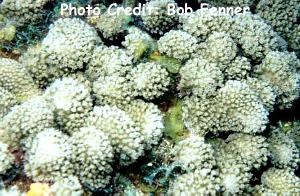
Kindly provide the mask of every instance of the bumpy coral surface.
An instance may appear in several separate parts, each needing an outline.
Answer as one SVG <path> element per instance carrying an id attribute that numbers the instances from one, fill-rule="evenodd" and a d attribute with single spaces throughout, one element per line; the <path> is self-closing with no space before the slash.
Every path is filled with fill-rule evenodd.
<path id="1" fill-rule="evenodd" d="M 223 88 L 221 88 L 216 98 L 217 100 L 217 104 L 220 104 L 218 108 L 223 111 L 219 125 L 221 130 L 228 130 L 239 131 L 247 133 L 254 133 L 263 131 L 268 121 L 268 111 L 264 107 L 262 103 L 258 98 L 252 89 L 245 84 L 241 82 L 237 81 L 228 81 Z M 222 106 L 222 109 L 219 107 Z"/>
<path id="2" fill-rule="evenodd" d="M 32 177 L 36 181 L 54 181 L 61 178 L 68 176 L 74 172 L 71 164 L 70 159 L 72 153 L 71 144 L 67 141 L 68 137 L 59 131 L 54 129 L 47 129 L 37 135 L 32 142 L 26 155 L 26 159 L 25 170 L 28 176 Z"/>
<path id="3" fill-rule="evenodd" d="M 16 28 L 13 24 L 13 22 L 8 20 L 7 18 L 0 14 L 0 43 L 1 43 L 12 41 L 15 37 L 16 33 Z"/>
<path id="4" fill-rule="evenodd" d="M 50 187 L 50 193 L 55 195 L 58 196 L 68 195 L 77 196 L 83 195 L 84 193 L 82 186 L 79 181 L 77 177 L 73 176 L 69 176 L 69 177 L 58 180 Z"/>
<path id="5" fill-rule="evenodd" d="M 104 38 L 112 40 L 116 38 L 121 34 L 125 32 L 129 22 L 131 21 L 131 17 L 127 14 L 123 11 L 125 10 L 120 11 L 116 8 L 112 9 L 109 9 L 104 13 L 98 16 L 93 16 L 88 19 L 89 23 L 94 26 L 95 26 L 95 28 L 101 32 Z"/>
<path id="6" fill-rule="evenodd" d="M 215 176 L 214 172 L 210 173 L 209 173 L 205 170 L 198 170 L 192 173 L 188 173 L 178 177 L 176 180 L 171 186 L 168 193 L 171 195 L 196 195 L 198 194 L 203 195 L 207 195 L 211 194 L 213 195 L 220 191 L 219 178 Z"/>
<path id="7" fill-rule="evenodd" d="M 121 75 L 121 76 L 125 74 L 130 70 L 132 62 L 132 57 L 126 54 L 125 50 L 114 46 L 108 47 L 99 46 L 94 49 L 92 57 L 88 65 L 87 74 L 90 80 L 94 81 L 95 80 L 100 76 L 110 76 L 114 74 Z"/>
<path id="8" fill-rule="evenodd" d="M 127 76 L 123 76 L 115 75 L 116 74 L 109 76 L 99 76 L 93 83 L 93 91 L 94 95 L 96 98 L 96 102 L 100 105 L 106 104 L 117 105 L 121 105 L 128 104 L 128 102 L 132 100 L 134 96 L 134 90 L 132 84 L 128 81 L 130 81 L 128 77 Z"/>
<path id="9" fill-rule="evenodd" d="M 208 61 L 221 64 L 228 64 L 234 59 L 237 54 L 238 49 L 236 44 L 232 38 L 227 34 L 223 32 L 213 32 L 207 39 L 205 43 L 203 52 L 203 56 L 206 56 Z"/>
<path id="10" fill-rule="evenodd" d="M 188 33 L 180 30 L 174 31 L 176 30 L 172 30 L 163 35 L 158 41 L 158 48 L 161 53 L 164 53 L 171 57 L 181 60 L 185 60 L 191 57 L 191 56 L 197 49 L 197 39 Z"/>
<path id="11" fill-rule="evenodd" d="M 21 146 L 26 146 L 28 141 L 27 140 L 32 138 L 38 133 L 42 131 L 47 128 L 51 128 L 54 124 L 54 116 L 46 101 L 41 97 L 37 97 L 27 101 L 20 105 L 17 105 L 11 108 L 11 110 L 8 114 L 3 117 L 2 121 L 0 121 L 0 129 L 2 129 L 1 134 L 1 140 L 3 140 L 13 148 L 17 148 L 22 143 L 24 144 Z"/>
<path id="12" fill-rule="evenodd" d="M 11 167 L 14 160 L 14 159 L 13 155 L 9 152 L 8 145 L 4 143 L 0 142 L 0 174 L 5 174 L 6 170 L 10 169 L 10 167 Z"/>
<path id="13" fill-rule="evenodd" d="M 77 130 L 84 125 L 84 118 L 88 117 L 88 113 L 92 110 L 92 101 L 90 93 L 90 89 L 83 83 L 78 80 L 74 79 L 70 77 L 65 77 L 57 80 L 46 89 L 44 96 L 47 101 L 51 107 L 51 108 L 55 114 L 56 120 L 66 131 L 70 133 Z"/>
<path id="14" fill-rule="evenodd" d="M 299 177 L 295 176 L 295 174 L 290 170 L 286 169 L 282 169 L 270 168 L 268 171 L 264 172 L 261 178 L 262 184 L 262 186 L 257 188 L 259 193 L 264 195 L 273 194 L 278 194 L 297 195 L 300 191 L 300 181 Z"/>
<path id="15" fill-rule="evenodd" d="M 72 72 L 77 70 L 83 68 L 84 64 L 88 62 L 91 57 L 92 52 L 96 44 L 100 42 L 100 39 L 97 35 L 96 30 L 80 19 L 76 18 L 66 18 L 64 19 L 60 19 L 50 26 L 50 29 L 47 35 L 42 42 L 42 47 L 48 55 L 47 56 L 47 64 L 56 68 L 56 74 L 68 72 Z"/>
<path id="16" fill-rule="evenodd" d="M 200 58 L 193 58 L 189 60 L 185 63 L 185 64 L 180 70 L 181 79 L 179 84 L 178 87 L 183 91 L 190 91 L 195 95 L 204 97 L 209 95 L 214 94 L 214 93 L 218 87 L 222 86 L 223 80 L 223 75 L 217 64 L 213 63 L 209 63 L 207 60 Z"/>
<path id="17" fill-rule="evenodd" d="M 163 34 L 167 31 L 173 28 L 177 24 L 178 20 L 178 15 L 176 14 L 168 14 L 168 6 L 170 5 L 176 7 L 177 7 L 177 5 L 174 0 L 154 0 L 147 2 L 145 5 L 146 9 L 146 13 L 141 16 L 143 22 L 144 28 L 148 31 L 152 33 L 159 34 Z"/>
<path id="18" fill-rule="evenodd" d="M 183 168 L 189 171 L 192 171 L 197 169 L 202 170 L 212 170 L 212 169 L 215 165 L 216 164 L 214 156 L 214 151 L 211 145 L 206 143 L 203 137 L 195 136 L 193 135 L 181 141 L 175 146 L 174 151 L 175 161 L 183 165 Z"/>
<path id="19" fill-rule="evenodd" d="M 269 144 L 270 142 L 269 148 L 271 152 L 272 156 L 272 161 L 274 162 L 275 166 L 282 168 L 291 168 L 293 169 L 298 167 L 300 162 L 300 152 L 295 143 L 293 139 L 280 131 L 280 130 L 277 129 L 272 132 L 271 138 L 270 136 L 269 140 Z"/>
<path id="20" fill-rule="evenodd" d="M 201 40 L 202 40 L 206 39 L 208 35 L 212 34 L 214 32 L 220 32 L 224 31 L 224 32 L 228 31 L 231 27 L 233 21 L 231 17 L 227 15 L 219 15 L 214 12 L 210 10 L 205 10 L 207 9 L 201 10 L 200 9 L 188 15 L 184 15 L 180 18 L 182 25 L 182 29 L 187 32 Z"/>
<path id="21" fill-rule="evenodd" d="M 270 0 L 272 1 L 264 0 L 260 0 L 256 7 L 256 12 L 263 18 L 271 22 L 272 26 L 274 27 L 276 31 L 283 35 L 287 40 L 291 48 L 299 51 L 300 36 L 295 36 L 295 38 L 291 32 L 297 32 L 298 35 L 300 31 L 299 26 L 296 21 L 299 20 L 300 15 L 299 11 L 300 7 L 299 2 L 296 0 Z"/>
<path id="22" fill-rule="evenodd" d="M 4 0 L 1 4 L 1 12 L 7 17 L 14 21 L 17 25 L 22 26 L 22 25 L 27 24 L 31 22 L 37 22 L 42 16 L 42 10 L 44 7 L 50 0 Z"/>
<path id="23" fill-rule="evenodd" d="M 97 189 L 105 187 L 106 184 L 108 184 L 110 177 L 109 173 L 112 171 L 111 164 L 113 157 L 113 149 L 111 145 L 110 141 L 108 137 L 105 133 L 100 130 L 98 130 L 94 127 L 84 127 L 77 132 L 73 134 L 70 140 L 73 146 L 72 155 L 75 166 L 76 171 L 81 181 L 83 181 L 86 185 L 92 189 Z"/>
<path id="24" fill-rule="evenodd" d="M 126 48 L 126 52 L 131 56 L 132 56 L 134 61 L 140 60 L 143 56 L 146 53 L 155 49 L 156 47 L 156 43 L 154 39 L 147 33 L 143 31 L 138 28 L 134 27 L 130 27 L 129 29 L 128 27 L 128 35 L 125 36 L 125 40 L 122 43 L 122 45 Z"/>
<path id="25" fill-rule="evenodd" d="M 7 114 L 11 107 L 15 105 L 17 102 L 15 96 L 11 93 L 5 89 L 1 87 L 0 88 L 0 115 L 1 119 L 5 114 Z"/>
<path id="26" fill-rule="evenodd" d="M 155 145 L 157 145 L 162 136 L 164 129 L 163 115 L 162 113 L 157 106 L 152 103 L 145 102 L 141 100 L 136 100 L 132 102 L 124 107 L 124 111 L 126 111 L 129 115 L 136 123 L 140 129 L 142 134 L 144 137 L 145 149 L 149 149 Z"/>
<path id="27" fill-rule="evenodd" d="M 23 65 L 19 64 L 18 62 L 11 59 L 5 58 L 0 58 L 0 86 L 15 95 L 18 101 L 23 101 L 33 96 L 38 94 L 38 90 L 33 81 L 33 80 Z"/>
<path id="28" fill-rule="evenodd" d="M 240 15 L 235 18 L 233 26 L 231 30 L 232 31 L 231 36 L 240 44 L 242 49 L 245 56 L 249 57 L 255 60 L 263 59 L 265 55 L 269 52 L 273 50 L 285 50 L 287 46 L 285 41 L 279 36 L 277 32 L 274 31 L 272 27 L 267 24 L 262 18 L 256 15 L 248 14 L 244 15 Z"/>
<path id="29" fill-rule="evenodd" d="M 268 53 L 262 63 L 256 67 L 255 72 L 257 75 L 257 77 L 269 82 L 272 86 L 275 92 L 278 97 L 278 102 L 281 108 L 288 108 L 292 105 L 290 104 L 299 97 L 299 92 L 300 76 L 298 71 L 299 69 L 300 62 L 294 53 L 282 52 L 273 51 Z"/>
<path id="30" fill-rule="evenodd" d="M 136 160 L 143 152 L 143 146 L 140 144 L 143 142 L 144 138 L 141 133 L 140 130 L 132 119 L 127 113 L 120 109 L 115 106 L 109 106 L 105 105 L 107 106 L 95 107 L 87 119 L 87 125 L 93 126 L 107 134 L 111 141 L 114 151 L 119 155 L 120 163 L 126 165 Z"/>
<path id="31" fill-rule="evenodd" d="M 167 71 L 164 67 L 159 64 L 155 63 L 141 63 L 136 66 L 136 67 L 132 69 L 131 76 L 132 83 L 133 87 L 135 90 L 135 95 L 137 96 L 141 96 L 148 100 L 149 100 L 160 97 L 161 96 L 168 90 L 168 86 L 170 85 L 170 79 L 169 75 Z"/>
<path id="32" fill-rule="evenodd" d="M 98 1 L 0 0 L 0 175 L 0 195 L 23 195 L 27 192 L 27 196 L 134 195 L 299 195 L 299 146 L 300 140 L 299 105 L 300 83 L 299 39 L 299 3 L 295 0 L 256 0 L 208 0 L 202 1 L 154 0 L 120 0 L 115 8 L 108 9 L 112 1 Z M 233 10 L 229 14 L 219 13 L 229 9 L 239 10 L 238 6 L 248 13 L 235 14 Z M 61 3 L 67 3 L 72 9 L 60 15 Z M 141 15 L 127 14 L 135 6 L 143 9 Z M 88 14 L 88 5 L 99 8 L 99 16 L 95 13 Z M 193 8 L 192 13 L 182 13 L 185 5 Z M 86 15 L 74 16 L 76 10 L 81 12 L 86 7 Z M 201 8 L 200 3 L 210 3 L 209 8 Z"/>

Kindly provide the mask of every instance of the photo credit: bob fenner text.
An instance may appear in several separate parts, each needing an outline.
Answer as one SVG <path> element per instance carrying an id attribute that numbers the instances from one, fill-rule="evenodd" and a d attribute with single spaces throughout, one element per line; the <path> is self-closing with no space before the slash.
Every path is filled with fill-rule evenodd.
<path id="1" fill-rule="evenodd" d="M 159 13 L 156 7 L 146 6 L 140 3 L 135 8 L 129 7 L 120 7 L 117 3 L 113 3 L 105 10 L 108 14 L 113 15 L 123 14 L 139 16 L 140 15 L 150 15 Z M 68 15 L 69 16 L 98 16 L 102 14 L 103 10 L 99 7 L 95 7 L 88 5 L 85 7 L 78 7 L 74 6 L 70 3 L 62 3 L 60 12 L 62 16 Z M 201 3 L 199 7 L 200 10 L 207 10 L 214 14 L 223 15 L 240 15 L 245 14 L 250 12 L 250 7 L 238 7 L 240 6 L 232 7 L 215 7 L 205 3 Z M 169 3 L 167 6 L 167 15 L 182 15 L 192 13 L 194 10 L 185 3 L 183 7 L 179 7 L 174 3 Z"/>

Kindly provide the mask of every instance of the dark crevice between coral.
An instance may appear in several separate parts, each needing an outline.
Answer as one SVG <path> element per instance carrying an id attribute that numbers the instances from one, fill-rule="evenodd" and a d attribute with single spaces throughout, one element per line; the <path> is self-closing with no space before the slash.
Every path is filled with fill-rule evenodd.
<path id="1" fill-rule="evenodd" d="M 294 101 L 293 105 L 294 106 L 288 109 L 281 110 L 277 107 L 275 107 L 275 110 L 270 114 L 269 119 L 271 125 L 278 125 L 276 124 L 280 121 L 289 121 L 300 120 L 300 99 Z"/>

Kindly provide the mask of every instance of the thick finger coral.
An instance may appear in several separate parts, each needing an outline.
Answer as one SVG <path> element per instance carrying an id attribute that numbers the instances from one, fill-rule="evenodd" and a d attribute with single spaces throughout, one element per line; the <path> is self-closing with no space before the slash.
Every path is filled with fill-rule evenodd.
<path id="1" fill-rule="evenodd" d="M 217 194 L 220 190 L 221 188 L 219 182 L 220 184 L 220 179 L 216 176 L 216 172 L 212 171 L 211 173 L 206 170 L 197 170 L 194 172 L 185 174 L 178 177 L 175 182 L 172 183 L 168 191 L 168 194 L 173 195 L 208 195 L 212 194 L 213 195 Z"/>
<path id="2" fill-rule="evenodd" d="M 15 95 L 17 100 L 20 101 L 24 101 L 34 96 L 39 94 L 39 91 L 32 78 L 23 65 L 19 64 L 18 62 L 11 59 L 5 58 L 0 58 L 0 86 Z"/>
<path id="3" fill-rule="evenodd" d="M 300 51 L 299 50 L 299 43 L 300 39 L 298 35 L 298 37 L 293 37 L 293 33 L 290 32 L 292 31 L 296 32 L 297 30 L 299 35 L 299 26 L 297 22 L 299 19 L 300 15 L 299 11 L 300 7 L 299 2 L 296 0 L 260 0 L 257 5 L 255 11 L 263 18 L 269 21 L 277 32 L 279 32 L 282 36 L 286 38 L 288 42 L 292 49 Z"/>
<path id="4" fill-rule="evenodd" d="M 53 111 L 55 115 L 55 119 L 60 126 L 66 131 L 70 133 L 77 130 L 84 125 L 84 120 L 92 109 L 92 100 L 89 88 L 83 83 L 78 80 L 74 79 L 70 77 L 65 77 L 61 79 L 58 79 L 46 89 L 44 96 L 45 100 L 48 102 L 50 107 Z"/>
<path id="5" fill-rule="evenodd" d="M 181 77 L 178 86 L 179 89 L 184 92 L 186 91 L 189 92 L 189 91 L 193 93 L 193 95 L 204 97 L 214 94 L 218 87 L 220 87 L 223 85 L 223 81 L 224 77 L 220 69 L 216 63 L 210 63 L 206 60 L 200 57 L 198 58 L 193 58 L 187 61 L 183 67 L 181 68 L 179 73 Z"/>
<path id="6" fill-rule="evenodd" d="M 70 177 L 60 179 L 58 180 L 52 185 L 51 186 L 49 191 L 50 193 L 55 195 L 56 196 L 70 195 L 75 196 L 83 195 L 84 193 L 82 186 L 79 181 L 77 177 L 73 176 L 68 176 Z"/>
<path id="7" fill-rule="evenodd" d="M 2 121 L 0 121 L 1 136 L 1 140 L 3 140 L 13 148 L 16 149 L 22 144 L 22 146 L 26 146 L 28 141 L 26 140 L 32 138 L 38 133 L 42 131 L 47 128 L 51 128 L 54 124 L 54 115 L 52 111 L 46 101 L 41 97 L 36 97 L 38 98 L 31 99 L 23 103 L 24 104 L 14 106 L 8 114 L 3 117 Z"/>
<path id="8" fill-rule="evenodd" d="M 6 171 L 11 168 L 14 160 L 14 157 L 10 152 L 8 148 L 9 146 L 6 144 L 2 142 L 0 142 L 0 174 L 5 174 Z"/>
<path id="9" fill-rule="evenodd" d="M 49 27 L 50 29 L 47 35 L 43 40 L 41 46 L 44 50 L 47 55 L 46 61 L 49 67 L 54 67 L 57 73 L 55 73 L 60 75 L 67 72 L 73 72 L 79 69 L 83 69 L 84 64 L 89 62 L 91 55 L 97 43 L 101 43 L 101 39 L 99 38 L 95 29 L 87 24 L 83 20 L 76 18 L 64 18 L 56 21 Z"/>
<path id="10" fill-rule="evenodd" d="M 271 26 L 266 23 L 262 18 L 257 15 L 249 14 L 243 14 L 245 15 L 240 15 L 234 18 L 234 23 L 231 29 L 230 28 L 232 38 L 237 41 L 240 45 L 243 52 L 245 56 L 250 58 L 256 61 L 263 59 L 266 54 L 271 51 L 275 50 L 286 50 L 287 46 L 285 40 L 276 33 Z"/>
<path id="11" fill-rule="evenodd" d="M 0 118 L 1 118 L 9 112 L 10 108 L 16 104 L 17 104 L 17 101 L 14 95 L 5 89 L 1 87 L 0 88 Z"/>
<path id="12" fill-rule="evenodd" d="M 174 0 L 151 0 L 145 4 L 146 13 L 145 13 L 141 16 L 143 23 L 145 29 L 150 32 L 156 34 L 163 34 L 169 30 L 170 30 L 176 26 L 178 22 L 178 15 L 176 14 L 168 14 L 168 6 L 172 6 L 177 7 L 177 5 Z"/>
<path id="13" fill-rule="evenodd" d="M 220 89 L 216 97 L 217 101 L 217 112 L 219 112 L 221 116 L 219 123 L 219 130 L 230 131 L 234 131 L 248 133 L 254 133 L 261 132 L 265 129 L 268 122 L 268 112 L 265 108 L 263 104 L 256 94 L 249 86 L 242 82 L 238 81 L 233 81 L 231 80 L 226 83 L 224 87 Z"/>
<path id="14" fill-rule="evenodd" d="M 42 11 L 45 6 L 51 0 L 4 0 L 1 4 L 1 11 L 5 16 L 11 20 L 12 20 L 19 26 L 21 26 L 29 23 L 36 22 L 42 18 Z"/>
<path id="15" fill-rule="evenodd" d="M 92 16 L 88 18 L 88 22 L 98 30 L 100 31 L 104 38 L 111 40 L 117 39 L 120 35 L 124 34 L 127 28 L 128 24 L 132 19 L 130 15 L 126 14 L 124 10 L 122 8 L 121 10 L 117 8 L 109 8 L 108 10 L 101 14 L 97 16 Z"/>
<path id="16" fill-rule="evenodd" d="M 298 71 L 300 66 L 300 62 L 294 53 L 271 51 L 266 56 L 262 63 L 255 67 L 254 73 L 256 74 L 256 77 L 269 82 L 278 97 L 277 103 L 278 102 L 280 108 L 287 108 L 291 107 L 293 101 L 299 97 L 299 92 L 300 76 Z"/>
<path id="17" fill-rule="evenodd" d="M 126 49 L 127 54 L 128 54 L 133 57 L 133 60 L 136 61 L 141 59 L 146 53 L 155 49 L 156 47 L 156 42 L 150 35 L 143 31 L 138 28 L 134 27 L 130 27 L 129 29 L 128 27 L 128 35 L 125 36 L 125 40 L 122 43 L 122 47 L 123 45 Z"/>
<path id="18" fill-rule="evenodd" d="M 130 74 L 133 87 L 135 90 L 134 95 L 137 96 L 141 96 L 148 100 L 153 100 L 151 99 L 157 98 L 161 96 L 167 91 L 171 81 L 171 79 L 169 75 L 167 70 L 161 65 L 156 63 L 150 62 L 146 62 L 148 63 L 141 63 L 137 65 L 137 66 L 133 68 Z"/>
<path id="19" fill-rule="evenodd" d="M 31 177 L 35 181 L 55 181 L 73 174 L 75 169 L 72 166 L 70 158 L 72 157 L 72 146 L 68 141 L 68 137 L 61 132 L 57 130 L 53 129 L 46 129 L 36 135 L 26 153 L 25 164 L 25 171 L 27 175 Z"/>
<path id="20" fill-rule="evenodd" d="M 187 32 L 196 37 L 200 40 L 204 40 L 205 39 L 211 34 L 214 32 L 227 32 L 231 27 L 233 23 L 233 20 L 231 16 L 227 15 L 220 15 L 210 10 L 204 9 L 200 9 L 190 14 L 181 16 L 180 20 L 182 24 L 182 29 Z"/>
<path id="21" fill-rule="evenodd" d="M 214 157 L 214 150 L 210 144 L 205 142 L 204 137 L 200 137 L 195 135 L 192 135 L 183 140 L 178 142 L 175 146 L 172 153 L 174 157 L 175 162 L 181 165 L 183 169 L 184 169 L 190 172 L 195 170 L 197 169 L 202 170 L 212 170 L 214 166 L 215 168 L 216 162 L 216 161 Z"/>
<path id="22" fill-rule="evenodd" d="M 192 55 L 197 49 L 197 39 L 188 33 L 180 30 L 172 30 L 164 34 L 158 41 L 158 50 L 162 53 L 164 53 L 171 57 L 176 58 L 174 59 L 184 60 L 189 59 Z"/>
<path id="23" fill-rule="evenodd" d="M 87 126 L 94 126 L 98 129 L 103 131 L 109 137 L 115 153 L 117 158 L 119 159 L 121 165 L 127 165 L 135 161 L 138 157 L 142 155 L 144 147 L 143 146 L 144 137 L 142 135 L 139 128 L 137 126 L 127 113 L 120 109 L 115 106 L 110 106 L 107 105 L 103 106 L 96 106 L 93 110 L 88 117 L 86 121 Z"/>
<path id="24" fill-rule="evenodd" d="M 114 74 L 110 76 L 99 76 L 98 79 L 93 82 L 93 92 L 96 99 L 96 102 L 100 105 L 108 104 L 111 105 L 125 105 L 129 103 L 134 97 L 134 93 L 135 91 L 128 77 L 126 76 L 121 76 Z"/>
<path id="25" fill-rule="evenodd" d="M 100 76 L 104 76 L 119 75 L 124 76 L 131 68 L 132 61 L 132 57 L 126 54 L 125 50 L 114 46 L 109 47 L 99 46 L 94 49 L 93 54 L 88 65 L 88 67 L 86 73 L 89 78 L 91 81 L 95 81 Z"/>
<path id="26" fill-rule="evenodd" d="M 255 187 L 255 192 L 263 195 L 278 194 L 297 195 L 300 191 L 300 179 L 293 172 L 293 171 L 286 169 L 282 169 L 270 168 L 270 169 L 263 173 L 262 178 L 261 176 L 262 185 L 260 186 Z"/>
<path id="27" fill-rule="evenodd" d="M 113 149 L 110 141 L 107 135 L 103 131 L 99 130 L 94 127 L 85 127 L 74 133 L 70 139 L 72 146 L 72 160 L 74 163 L 75 174 L 79 176 L 80 181 L 81 181 L 88 187 L 93 190 L 96 190 L 104 187 L 108 184 L 112 170 L 111 164 L 113 159 Z"/>
<path id="28" fill-rule="evenodd" d="M 279 130 L 280 129 L 276 129 L 274 130 L 273 130 L 271 135 L 269 139 L 269 147 L 271 154 L 272 160 L 275 166 L 281 168 L 288 168 L 295 169 L 299 166 L 300 160 L 300 152 L 295 143 L 294 140 L 284 133 Z"/>
<path id="29" fill-rule="evenodd" d="M 153 146 L 158 144 L 163 134 L 164 130 L 163 114 L 159 109 L 157 106 L 152 103 L 145 102 L 141 100 L 134 100 L 129 103 L 129 104 L 124 106 L 124 111 L 133 119 L 140 129 L 143 136 L 144 137 L 145 149 L 151 149 Z"/>

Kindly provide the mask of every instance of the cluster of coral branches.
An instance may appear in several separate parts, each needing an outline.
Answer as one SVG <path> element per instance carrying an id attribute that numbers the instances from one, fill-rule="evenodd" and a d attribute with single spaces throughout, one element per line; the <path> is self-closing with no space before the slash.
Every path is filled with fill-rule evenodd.
<path id="1" fill-rule="evenodd" d="M 257 2 L 250 0 L 213 0 L 208 2 L 215 6 L 251 6 L 252 13 L 234 16 L 217 14 L 207 10 L 198 9 L 186 15 L 168 14 L 168 3 L 179 6 L 179 2 L 171 0 L 151 0 L 144 5 L 158 11 L 138 16 L 130 16 L 119 11 L 113 16 L 106 11 L 109 1 L 92 2 L 103 11 L 102 15 L 78 17 L 56 14 L 61 1 L 37 0 L 3 0 L 0 6 L 0 45 L 11 44 L 15 47 L 13 52 L 18 51 L 19 58 L 0 57 L 0 181 L 4 181 L 4 187 L 0 187 L 0 195 L 37 195 L 88 195 L 94 193 L 122 193 L 126 195 L 150 193 L 173 195 L 213 195 L 220 194 L 231 195 L 242 194 L 265 195 L 300 195 L 300 180 L 296 173 L 299 169 L 300 159 L 299 139 L 300 123 L 296 121 L 271 124 L 271 114 L 292 108 L 299 98 L 300 90 L 300 62 L 298 58 L 300 42 L 299 13 L 300 3 L 296 0 L 261 0 Z M 47 27 L 47 33 L 42 35 L 37 31 L 35 36 L 43 39 L 19 49 L 20 33 L 26 34 L 26 27 L 46 21 L 52 22 Z M 27 189 L 12 185 L 20 175 L 34 183 Z M 158 171 L 165 171 L 165 183 L 158 183 L 160 177 L 153 174 Z M 127 0 L 117 6 L 134 6 L 141 2 Z M 44 14 L 48 11 L 52 13 L 50 19 Z M 153 166 L 151 170 L 144 171 L 145 166 Z M 9 175 L 18 170 L 14 178 Z M 73 1 L 74 5 L 80 5 L 79 1 Z M 181 171 L 174 171 L 178 166 Z"/>

